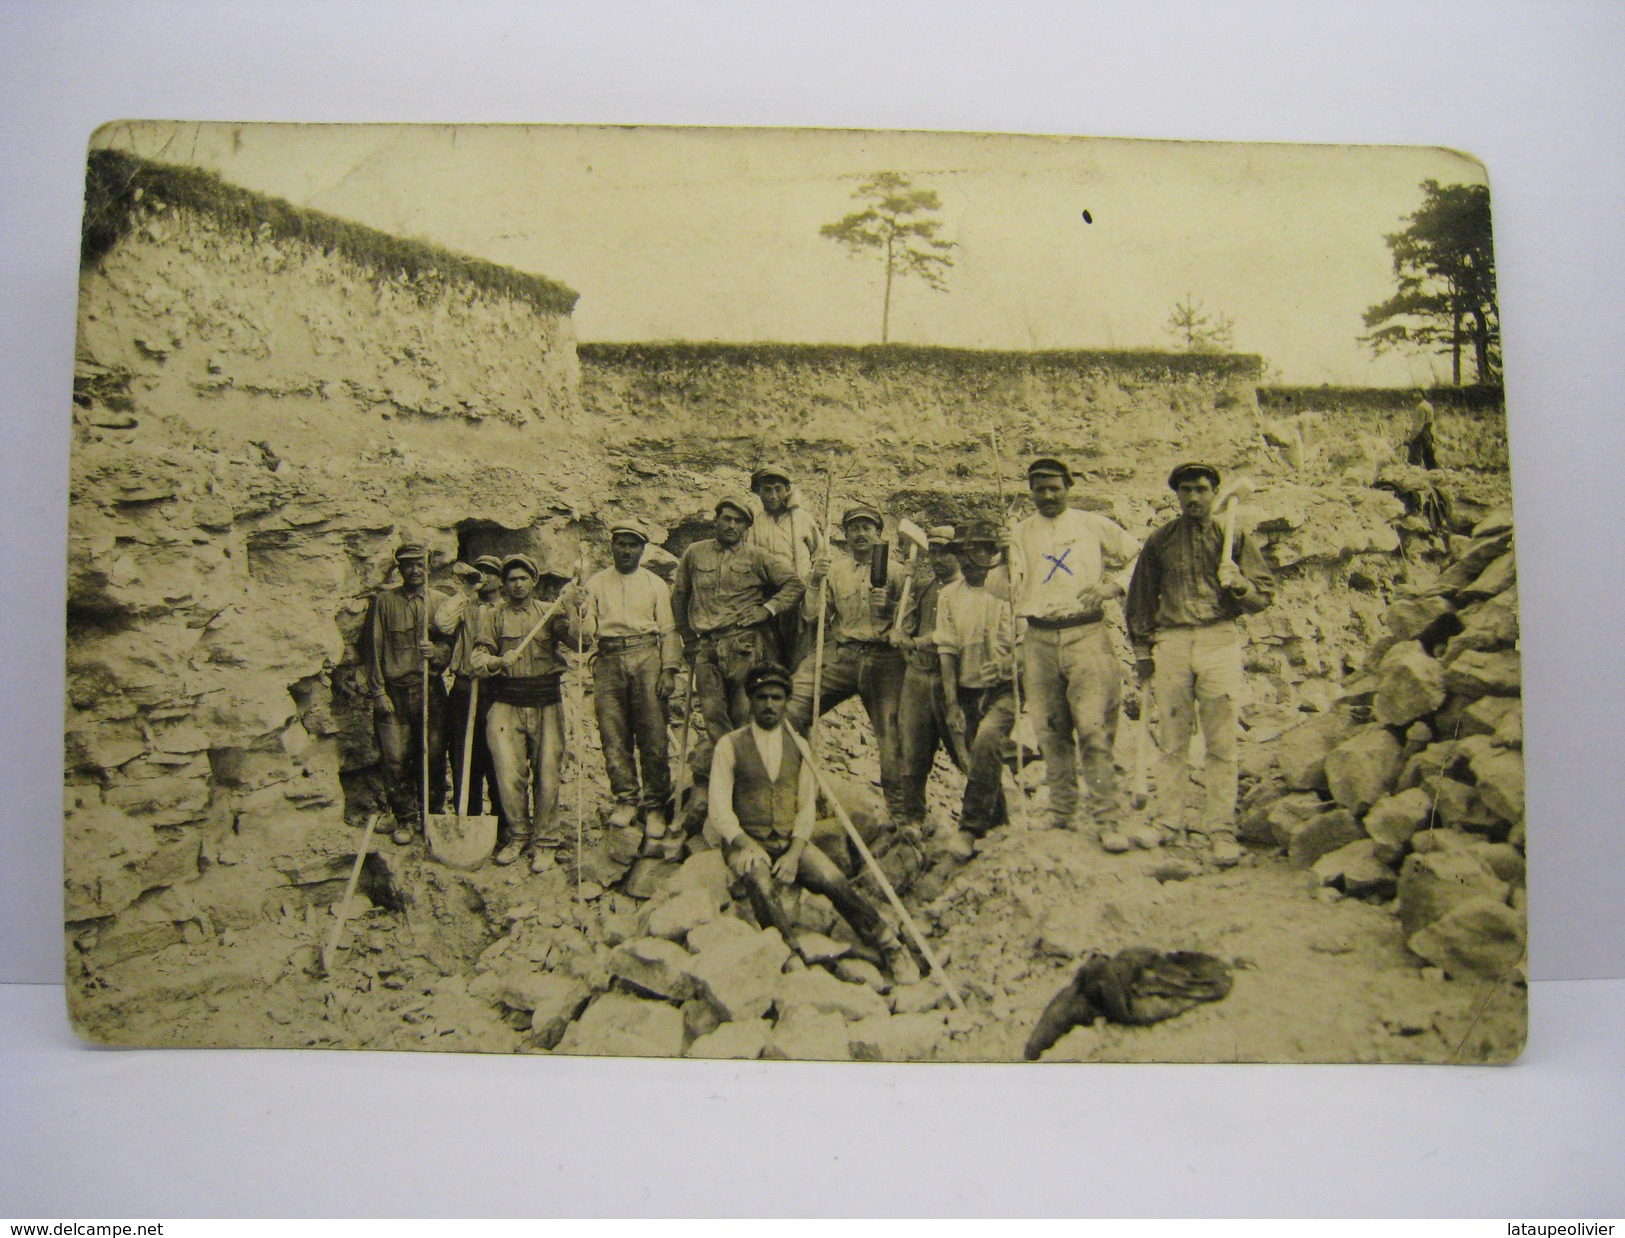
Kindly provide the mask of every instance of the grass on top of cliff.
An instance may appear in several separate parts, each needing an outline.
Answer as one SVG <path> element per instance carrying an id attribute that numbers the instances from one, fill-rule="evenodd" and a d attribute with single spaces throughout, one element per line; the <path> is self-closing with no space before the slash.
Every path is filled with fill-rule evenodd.
<path id="1" fill-rule="evenodd" d="M 1180 353 L 1151 350 L 999 350 L 893 343 L 863 345 L 767 342 L 739 343 L 671 340 L 640 342 L 580 342 L 576 348 L 581 361 L 590 365 L 665 368 L 712 364 L 734 366 L 785 364 L 797 366 L 855 364 L 863 368 L 932 368 L 973 372 L 1023 372 L 1050 367 L 1065 370 L 1095 367 L 1129 373 L 1142 372 L 1256 378 L 1262 370 L 1262 358 L 1249 354 Z"/>
<path id="2" fill-rule="evenodd" d="M 293 240 L 340 255 L 383 278 L 432 287 L 464 283 L 502 297 L 526 301 L 544 313 L 569 314 L 579 294 L 555 281 L 456 253 L 422 241 L 400 237 L 234 186 L 210 172 L 143 160 L 116 150 L 94 150 L 88 157 L 81 252 L 82 263 L 90 266 L 124 238 L 141 212 L 167 205 L 204 214 L 251 239 Z"/>

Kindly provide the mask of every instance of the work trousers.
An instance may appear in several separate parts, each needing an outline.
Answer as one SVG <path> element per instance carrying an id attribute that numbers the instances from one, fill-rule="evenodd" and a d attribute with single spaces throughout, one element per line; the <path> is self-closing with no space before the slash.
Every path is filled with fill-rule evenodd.
<path id="1" fill-rule="evenodd" d="M 473 734 L 468 779 L 469 784 L 466 810 L 469 815 L 484 815 L 488 809 L 500 817 L 501 813 L 494 766 L 486 733 L 491 703 L 483 688 L 472 720 Z M 464 752 L 466 729 L 470 725 L 471 680 L 457 675 L 448 697 L 447 747 L 452 770 L 451 803 L 459 802 L 464 774 Z"/>
<path id="2" fill-rule="evenodd" d="M 749 722 L 749 705 L 744 683 L 746 672 L 758 662 L 770 660 L 777 647 L 765 628 L 751 628 L 718 638 L 700 636 L 695 639 L 690 650 L 695 666 L 694 691 L 705 721 L 710 750 L 725 734 Z"/>
<path id="3" fill-rule="evenodd" d="M 554 816 L 558 800 L 564 736 L 562 703 L 528 707 L 495 701 L 487 718 L 487 736 L 495 769 L 498 791 L 508 832 L 506 840 L 522 844 L 534 838 L 537 846 L 553 846 L 563 841 L 554 833 Z M 534 814 L 530 809 L 534 797 Z"/>
<path id="4" fill-rule="evenodd" d="M 666 709 L 657 692 L 661 671 L 661 651 L 657 641 L 639 648 L 613 652 L 598 652 L 594 662 L 594 704 L 607 774 L 616 803 L 663 810 L 672 793 Z M 640 795 L 639 765 L 642 774 Z"/>
<path id="5" fill-rule="evenodd" d="M 1234 619 L 1203 626 L 1166 629 L 1155 634 L 1153 687 L 1160 717 L 1157 803 L 1159 815 L 1171 824 L 1185 825 L 1190 806 L 1189 749 L 1195 726 L 1200 725 L 1206 753 L 1204 775 L 1205 809 L 1201 825 L 1232 829 L 1235 816 L 1238 774 L 1237 747 L 1238 707 L 1243 695 L 1242 634 Z"/>
<path id="6" fill-rule="evenodd" d="M 896 821 L 908 820 L 904 796 L 904 777 L 899 712 L 906 665 L 901 651 L 879 643 L 838 642 L 832 650 L 828 648 L 819 691 L 818 717 L 855 695 L 861 699 L 869 718 L 877 745 L 882 789 L 888 811 Z M 816 659 L 808 659 L 795 674 L 786 720 L 804 735 L 814 717 L 813 696 Z"/>
<path id="7" fill-rule="evenodd" d="M 927 816 L 926 789 L 939 747 L 945 748 L 955 767 L 964 770 L 959 751 L 966 737 L 952 737 L 949 726 L 945 693 L 940 672 L 935 669 L 927 670 L 911 664 L 906 668 L 901 689 L 898 715 L 903 767 L 903 821 L 922 822 Z"/>
<path id="8" fill-rule="evenodd" d="M 395 712 L 384 716 L 374 715 L 375 733 L 383 768 L 386 798 L 397 824 L 419 823 L 422 815 L 423 721 L 422 679 L 416 677 L 409 682 L 386 684 L 386 692 Z M 443 682 L 437 673 L 429 676 L 428 748 L 428 810 L 433 814 L 443 813 L 447 796 L 445 730 L 447 703 Z"/>
<path id="9" fill-rule="evenodd" d="M 960 689 L 959 698 L 969 734 L 970 761 L 961 812 L 960 828 L 978 838 L 1007 820 L 1007 808 L 1002 780 L 1005 747 L 1016 721 L 1013 686 L 1008 682 L 982 689 Z"/>
<path id="10" fill-rule="evenodd" d="M 809 844 L 802 852 L 795 881 L 796 886 L 825 895 L 864 943 L 879 947 L 888 937 L 879 911 L 862 895 L 829 857 L 816 846 Z M 795 949 L 796 931 L 778 895 L 772 872 L 746 872 L 739 866 L 737 850 L 730 848 L 729 867 L 745 886 L 748 898 L 761 927 L 775 927 L 787 943 Z M 787 850 L 790 839 L 774 838 L 757 841 L 774 861 Z"/>
<path id="11" fill-rule="evenodd" d="M 1084 772 L 1095 804 L 1103 806 L 1114 802 L 1116 786 L 1112 754 L 1121 699 L 1121 669 L 1113 652 L 1105 622 L 1101 621 L 1058 630 L 1029 626 L 1023 641 L 1023 680 L 1046 766 L 1050 810 L 1056 825 L 1068 825 L 1077 807 L 1077 757 L 1081 755 Z"/>

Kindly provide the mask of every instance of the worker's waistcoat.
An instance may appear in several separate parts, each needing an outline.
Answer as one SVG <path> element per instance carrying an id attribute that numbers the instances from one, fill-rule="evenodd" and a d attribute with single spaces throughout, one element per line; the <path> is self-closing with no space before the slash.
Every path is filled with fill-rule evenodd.
<path id="1" fill-rule="evenodd" d="M 731 733 L 729 737 L 735 751 L 734 811 L 744 831 L 753 838 L 790 837 L 796 820 L 802 755 L 791 734 L 784 735 L 782 756 L 777 778 L 771 780 L 749 725 Z"/>

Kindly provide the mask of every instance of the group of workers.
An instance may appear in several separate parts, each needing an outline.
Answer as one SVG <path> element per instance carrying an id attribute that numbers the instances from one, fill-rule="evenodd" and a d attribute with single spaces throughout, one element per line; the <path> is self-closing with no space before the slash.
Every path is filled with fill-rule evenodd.
<path id="1" fill-rule="evenodd" d="M 839 547 L 798 500 L 789 468 L 768 464 L 752 474 L 751 493 L 715 503 L 713 537 L 687 546 L 669 581 L 650 568 L 649 532 L 635 519 L 610 526 L 611 565 L 587 578 L 544 569 L 528 555 L 486 556 L 453 567 L 462 587 L 449 597 L 428 589 L 426 547 L 408 541 L 395 552 L 402 583 L 373 598 L 361 643 L 397 844 L 412 842 L 422 813 L 446 810 L 447 772 L 463 787 L 465 737 L 473 727 L 464 812 L 491 806 L 499 820 L 495 863 L 546 871 L 564 842 L 556 821 L 565 732 L 561 693 L 567 650 L 589 650 L 594 705 L 613 807 L 608 825 L 643 830 L 643 854 L 675 856 L 698 822 L 727 856 L 764 924 L 781 922 L 773 886 L 794 883 L 822 891 L 895 971 L 911 966 L 890 927 L 810 841 L 815 808 L 808 734 L 818 716 L 857 695 L 872 727 L 886 808 L 896 827 L 961 860 L 1009 814 L 1003 780 L 1012 732 L 1025 703 L 1045 765 L 1049 826 L 1113 831 L 1125 816 L 1112 757 L 1124 679 L 1109 635 L 1107 607 L 1121 599 L 1141 691 L 1152 690 L 1160 717 L 1154 821 L 1205 842 L 1215 865 L 1235 863 L 1238 707 L 1243 688 L 1241 616 L 1269 606 L 1275 581 L 1244 530 L 1227 539 L 1215 511 L 1221 475 L 1209 463 L 1183 463 L 1168 477 L 1180 514 L 1141 542 L 1107 517 L 1071 506 L 1073 476 L 1063 461 L 1041 457 L 1026 470 L 1034 514 L 1009 526 L 979 520 L 926 530 L 927 581 L 888 556 L 882 512 L 861 503 L 844 510 Z M 684 672 L 690 685 L 683 760 L 708 775 L 704 814 L 674 814 L 668 705 Z M 939 749 L 966 776 L 958 818 L 929 825 L 925 790 Z M 1206 757 L 1198 808 L 1189 768 L 1190 740 L 1199 729 Z"/>

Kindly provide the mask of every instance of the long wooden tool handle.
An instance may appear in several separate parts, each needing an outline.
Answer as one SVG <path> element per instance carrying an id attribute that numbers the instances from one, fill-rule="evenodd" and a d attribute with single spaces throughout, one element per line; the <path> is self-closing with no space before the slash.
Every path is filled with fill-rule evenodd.
<path id="1" fill-rule="evenodd" d="M 466 817 L 471 775 L 472 758 L 479 688 L 479 678 L 471 676 L 471 687 L 463 745 L 462 772 L 457 809 L 458 818 Z"/>
<path id="2" fill-rule="evenodd" d="M 890 625 L 890 630 L 895 632 L 899 629 L 911 597 L 918 554 L 918 545 L 911 542 L 907 560 L 907 568 L 897 607 Z"/>
<path id="3" fill-rule="evenodd" d="M 1019 625 L 1016 598 L 1016 576 L 1011 550 L 1007 549 L 1004 556 L 1008 590 L 1007 606 L 1011 629 L 1012 653 L 1012 684 L 1015 712 L 1012 734 L 1015 744 L 1014 792 L 1011 801 L 1015 811 L 1012 815 L 1012 825 L 1017 817 L 1024 826 L 1026 816 L 1025 793 L 1021 782 L 1024 763 L 1022 741 L 1014 735 L 1023 718 L 1024 708 L 1021 680 Z M 998 433 L 996 429 L 989 431 L 989 440 L 995 464 L 995 476 L 1001 515 L 1008 525 L 1010 513 L 1005 504 L 1001 453 L 999 445 Z"/>
<path id="4" fill-rule="evenodd" d="M 575 773 L 576 791 L 575 854 L 575 881 L 577 902 L 582 901 L 582 860 L 585 802 L 585 768 L 584 753 L 586 726 L 585 719 L 585 638 L 584 623 L 577 623 L 577 665 L 575 669 L 575 698 L 577 765 Z M 586 542 L 579 542 L 576 579 L 586 579 Z"/>
<path id="5" fill-rule="evenodd" d="M 927 961 L 934 976 L 956 1009 L 966 1009 L 956 986 L 949 978 L 947 973 L 862 839 L 820 767 L 814 760 L 807 744 L 792 729 L 790 733 L 812 770 L 819 788 L 888 900 Z"/>
<path id="6" fill-rule="evenodd" d="M 817 616 L 811 710 L 808 735 L 812 743 L 816 745 L 821 713 L 821 693 L 826 634 L 827 578 L 820 581 L 817 604 Z"/>
<path id="7" fill-rule="evenodd" d="M 366 856 L 370 853 L 370 846 L 375 827 L 381 814 L 374 813 L 369 816 L 362 841 L 356 855 L 354 864 L 341 902 L 337 920 L 323 949 L 321 957 L 322 972 L 330 974 L 332 958 L 349 915 L 351 901 L 359 880 Z"/>
<path id="8" fill-rule="evenodd" d="M 1135 723 L 1135 777 L 1134 796 L 1142 808 L 1148 799 L 1149 783 L 1149 768 L 1151 752 L 1149 741 L 1150 683 L 1146 682 L 1141 686 L 1138 716 Z"/>
<path id="9" fill-rule="evenodd" d="M 429 736 L 430 710 L 429 704 L 430 662 L 428 655 L 423 655 L 422 662 L 421 687 L 422 691 L 421 714 L 421 784 L 422 820 L 426 831 L 429 814 L 429 777 L 430 769 Z M 421 636 L 424 642 L 428 642 L 429 620 L 429 594 L 426 583 L 424 588 Z"/>
<path id="10" fill-rule="evenodd" d="M 535 625 L 512 652 L 517 654 L 523 652 L 553 616 L 558 609 L 563 600 L 563 590 L 560 596 L 554 600 Z M 577 579 L 573 576 L 565 583 L 565 589 L 577 583 Z"/>
<path id="11" fill-rule="evenodd" d="M 691 788 L 694 781 L 689 761 L 693 719 L 695 682 L 697 671 L 697 662 L 690 662 L 687 684 L 684 719 L 680 747 L 680 759 L 674 807 L 679 814 L 684 808 L 683 798 Z"/>
<path id="12" fill-rule="evenodd" d="M 1229 561 L 1232 557 L 1236 516 L 1236 500 L 1232 498 L 1226 502 L 1223 529 L 1224 533 L 1221 563 Z"/>

